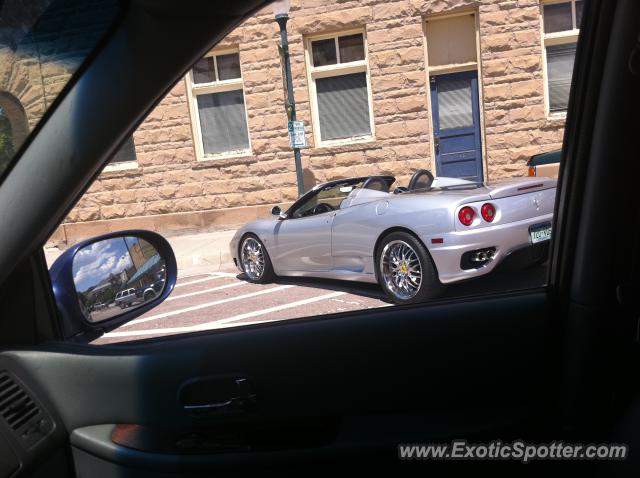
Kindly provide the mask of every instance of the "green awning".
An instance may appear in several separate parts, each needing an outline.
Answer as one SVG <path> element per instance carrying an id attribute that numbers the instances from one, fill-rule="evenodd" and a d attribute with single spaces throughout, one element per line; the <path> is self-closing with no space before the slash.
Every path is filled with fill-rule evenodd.
<path id="1" fill-rule="evenodd" d="M 561 158 L 561 150 L 553 151 L 532 156 L 526 165 L 530 166 L 537 166 L 546 164 L 559 163 Z"/>
<path id="2" fill-rule="evenodd" d="M 160 261 L 160 257 L 159 254 L 155 254 L 155 255 L 144 263 L 137 271 L 127 282 L 127 285 L 135 281 L 150 270 L 150 269 Z"/>

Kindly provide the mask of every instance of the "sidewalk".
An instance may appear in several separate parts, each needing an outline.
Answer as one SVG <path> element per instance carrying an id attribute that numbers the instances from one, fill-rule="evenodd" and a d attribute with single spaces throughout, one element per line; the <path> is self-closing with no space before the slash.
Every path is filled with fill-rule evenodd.
<path id="1" fill-rule="evenodd" d="M 172 246 L 177 262 L 179 276 L 183 277 L 196 274 L 200 272 L 222 271 L 235 272 L 236 269 L 229 253 L 229 243 L 236 230 L 227 230 L 195 234 L 164 236 Z M 56 247 L 45 248 L 45 254 L 49 267 L 64 250 Z"/>

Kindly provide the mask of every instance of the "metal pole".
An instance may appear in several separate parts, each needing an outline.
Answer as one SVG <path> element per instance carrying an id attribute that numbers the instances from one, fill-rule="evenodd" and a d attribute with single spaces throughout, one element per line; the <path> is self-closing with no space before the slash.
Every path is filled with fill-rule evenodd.
<path id="1" fill-rule="evenodd" d="M 286 109 L 289 121 L 295 121 L 296 117 L 295 104 L 293 88 L 289 53 L 288 46 L 288 38 L 286 26 L 289 17 L 284 13 L 275 17 L 280 28 L 281 46 L 283 52 L 283 56 L 287 90 L 287 100 Z M 298 148 L 293 148 L 297 180 L 298 194 L 300 197 L 305 193 L 304 188 L 300 149 Z"/>

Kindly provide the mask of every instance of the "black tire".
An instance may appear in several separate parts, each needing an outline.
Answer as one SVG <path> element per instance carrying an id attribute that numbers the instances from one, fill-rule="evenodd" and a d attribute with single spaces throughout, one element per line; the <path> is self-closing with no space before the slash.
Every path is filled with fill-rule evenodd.
<path id="1" fill-rule="evenodd" d="M 377 247 L 375 259 L 376 275 L 378 282 L 391 301 L 397 304 L 409 304 L 422 302 L 442 296 L 445 287 L 440 283 L 435 265 L 427 249 L 416 237 L 409 233 L 400 231 L 390 233 L 383 238 Z M 389 270 L 389 260 L 385 260 L 384 255 L 388 255 L 393 248 L 403 247 L 402 243 L 407 246 L 415 253 L 419 262 L 421 278 L 418 285 L 412 280 L 416 276 L 411 274 L 406 269 L 402 272 L 406 278 L 409 274 L 413 278 L 404 282 L 418 290 L 402 294 L 403 290 L 399 287 L 394 290 L 395 283 Z"/>
<path id="2" fill-rule="evenodd" d="M 244 273 L 245 278 L 248 282 L 255 283 L 268 283 L 273 281 L 276 277 L 267 249 L 262 242 L 255 234 L 250 233 L 245 235 L 244 235 L 240 243 L 238 256 L 240 264 Z M 248 272 L 245 268 L 245 264 L 243 260 L 243 249 L 247 240 L 251 240 L 258 244 L 264 257 L 264 266 L 262 272 L 256 275 Z"/>
<path id="3" fill-rule="evenodd" d="M 155 293 L 148 291 L 143 296 L 143 302 L 148 302 L 152 300 L 156 297 Z"/>

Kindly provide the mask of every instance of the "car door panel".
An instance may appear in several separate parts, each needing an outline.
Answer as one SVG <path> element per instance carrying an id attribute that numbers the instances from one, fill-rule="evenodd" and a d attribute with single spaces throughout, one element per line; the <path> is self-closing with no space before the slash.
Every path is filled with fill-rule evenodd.
<path id="1" fill-rule="evenodd" d="M 136 469 L 154 463 L 160 474 L 131 476 L 159 476 L 186 465 L 196 472 L 199 468 L 264 459 L 254 442 L 237 440 L 229 446 L 198 453 L 156 453 L 113 444 L 111 436 L 116 425 L 140 425 L 151 437 L 169 429 L 187 435 L 195 430 L 205 434 L 224 425 L 230 431 L 259 430 L 271 437 L 288 433 L 287 424 L 295 423 L 312 432 L 319 419 L 325 425 L 324 434 L 315 431 L 306 438 L 324 436 L 325 440 L 306 440 L 301 431 L 290 431 L 301 440 L 283 441 L 280 449 L 270 449 L 269 457 L 287 459 L 298 456 L 315 457 L 382 449 L 393 456 L 397 442 L 451 438 L 451 432 L 468 438 L 488 430 L 507 429 L 536 419 L 545 407 L 541 399 L 547 352 L 542 346 L 546 332 L 547 298 L 544 290 L 414 308 L 384 309 L 252 327 L 159 340 L 149 344 L 135 343 L 100 347 L 65 344 L 53 345 L 37 350 L 5 351 L 0 354 L 0 366 L 26 374 L 48 396 L 65 429 L 71 434 L 77 467 L 98 461 Z M 179 392 L 186 383 L 205 377 L 246 377 L 255 393 L 255 405 L 193 415 L 180 403 Z M 226 392 L 213 388 L 211 401 L 220 400 Z"/>
<path id="2" fill-rule="evenodd" d="M 331 267 L 331 225 L 336 212 L 329 212 L 306 217 L 286 219 L 278 222 L 275 227 L 273 235 L 272 260 L 276 271 L 303 271 L 307 272 L 320 271 L 328 271 Z"/>
<path id="3" fill-rule="evenodd" d="M 350 271 L 374 276 L 373 263 L 373 251 L 376 240 L 383 229 L 381 216 L 376 214 L 376 209 L 382 201 L 375 201 L 370 203 L 361 204 L 341 209 L 337 214 L 332 224 L 332 245 L 333 267 L 339 271 Z"/>

